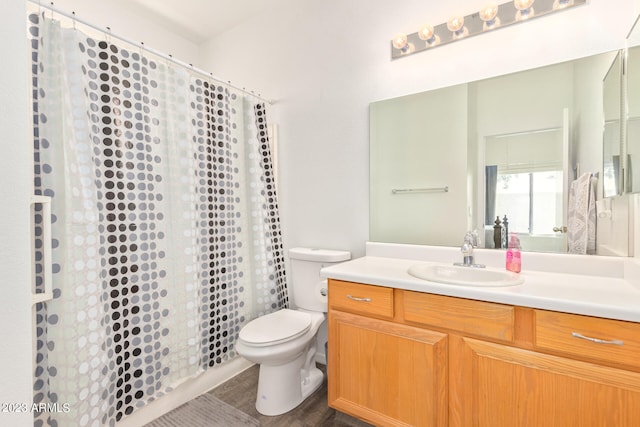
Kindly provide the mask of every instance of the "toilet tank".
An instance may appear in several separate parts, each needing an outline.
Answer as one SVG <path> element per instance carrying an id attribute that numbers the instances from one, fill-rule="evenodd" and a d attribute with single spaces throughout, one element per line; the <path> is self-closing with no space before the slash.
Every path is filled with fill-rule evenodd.
<path id="1" fill-rule="evenodd" d="M 323 312 L 327 312 L 327 299 L 326 294 L 327 284 L 327 280 L 320 277 L 320 270 L 325 267 L 342 262 L 350 259 L 350 252 L 344 251 L 310 248 L 293 248 L 289 250 L 290 268 L 290 282 L 293 295 L 293 301 L 296 307 L 312 311 Z"/>

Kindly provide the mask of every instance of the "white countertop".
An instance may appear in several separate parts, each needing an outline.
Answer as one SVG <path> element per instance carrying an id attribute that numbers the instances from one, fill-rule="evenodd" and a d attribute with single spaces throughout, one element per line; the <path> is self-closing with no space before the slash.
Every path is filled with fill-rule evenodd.
<path id="1" fill-rule="evenodd" d="M 445 284 L 423 280 L 409 275 L 407 271 L 410 266 L 420 263 L 434 263 L 427 259 L 410 259 L 368 255 L 361 258 L 324 268 L 321 272 L 322 277 L 429 293 L 536 308 L 629 321 L 640 322 L 640 287 L 636 280 L 630 280 L 622 275 L 587 275 L 537 271 L 524 269 L 520 274 L 525 280 L 521 285 L 501 287 L 482 287 Z M 638 264 L 635 260 L 628 259 L 614 262 L 631 263 Z M 624 268 L 625 273 L 635 269 Z"/>

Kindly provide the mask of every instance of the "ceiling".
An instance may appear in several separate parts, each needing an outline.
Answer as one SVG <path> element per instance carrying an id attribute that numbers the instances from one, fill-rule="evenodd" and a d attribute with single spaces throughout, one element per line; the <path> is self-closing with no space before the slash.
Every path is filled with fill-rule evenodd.
<path id="1" fill-rule="evenodd" d="M 126 0 L 126 6 L 162 25 L 171 31 L 180 35 L 197 44 L 204 42 L 224 32 L 257 15 L 270 9 L 279 9 L 293 4 L 300 0 Z"/>

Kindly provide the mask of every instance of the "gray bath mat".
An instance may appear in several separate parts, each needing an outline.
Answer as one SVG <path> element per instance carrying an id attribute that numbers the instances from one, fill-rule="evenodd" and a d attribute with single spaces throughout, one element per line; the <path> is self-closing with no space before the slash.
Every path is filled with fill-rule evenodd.
<path id="1" fill-rule="evenodd" d="M 262 424 L 256 419 L 240 411 L 228 404 L 209 394 L 204 394 L 186 403 L 155 420 L 145 425 L 145 427 L 217 427 L 254 426 L 258 427 Z"/>

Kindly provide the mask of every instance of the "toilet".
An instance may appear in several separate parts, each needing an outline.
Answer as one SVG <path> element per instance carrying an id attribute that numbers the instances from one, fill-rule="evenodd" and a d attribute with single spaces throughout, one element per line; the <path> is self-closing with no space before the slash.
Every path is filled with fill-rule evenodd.
<path id="1" fill-rule="evenodd" d="M 316 337 L 320 325 L 324 322 L 327 309 L 327 283 L 320 276 L 321 268 L 350 259 L 350 252 L 321 249 L 293 248 L 289 250 L 290 267 L 289 276 L 295 309 L 282 309 L 255 319 L 244 326 L 240 331 L 236 347 L 238 354 L 248 360 L 260 365 L 256 407 L 258 413 L 271 416 L 283 414 L 298 406 L 323 383 L 324 375 L 315 365 Z"/>

